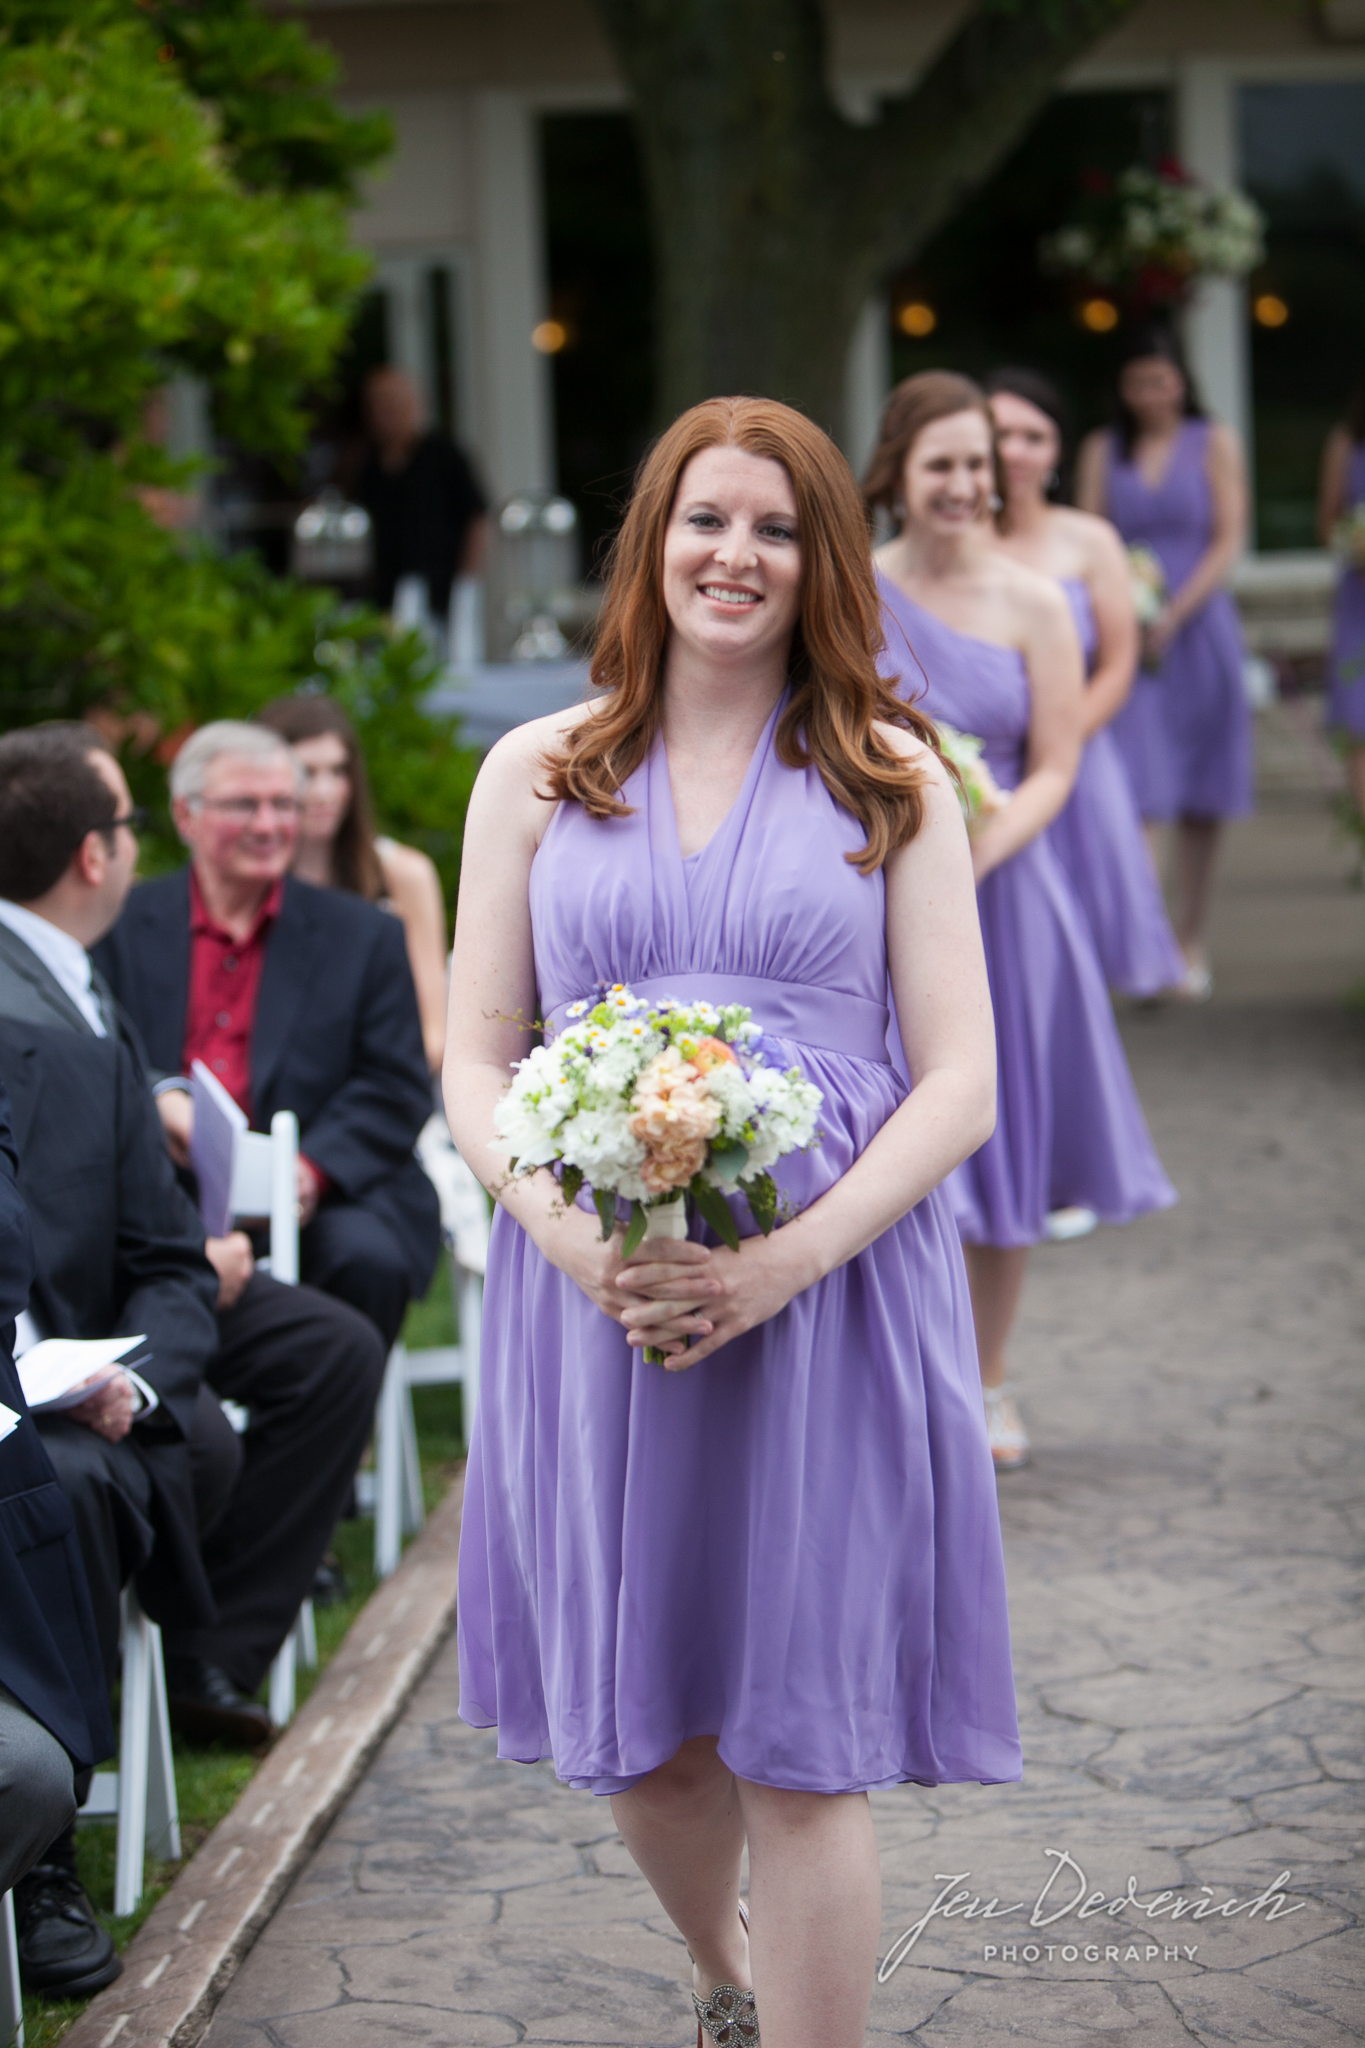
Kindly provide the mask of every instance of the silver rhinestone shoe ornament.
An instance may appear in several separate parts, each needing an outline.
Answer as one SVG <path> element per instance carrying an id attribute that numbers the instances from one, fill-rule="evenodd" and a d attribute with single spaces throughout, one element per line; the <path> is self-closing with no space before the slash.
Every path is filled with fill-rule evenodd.
<path id="1" fill-rule="evenodd" d="M 700 2026 L 719 2048 L 760 2048 L 760 2038 L 753 1990 L 740 1990 L 731 1984 L 720 1984 L 704 2001 L 693 1991 L 693 2003 Z"/>

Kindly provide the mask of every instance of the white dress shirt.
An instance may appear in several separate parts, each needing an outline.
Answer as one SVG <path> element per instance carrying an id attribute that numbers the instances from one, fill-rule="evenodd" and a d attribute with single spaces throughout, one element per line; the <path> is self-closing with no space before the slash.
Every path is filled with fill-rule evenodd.
<path id="1" fill-rule="evenodd" d="M 0 897 L 0 920 L 22 940 L 39 959 L 86 1018 L 96 1035 L 104 1038 L 108 1033 L 91 983 L 91 963 L 85 948 L 74 938 L 46 919 L 24 907 Z"/>

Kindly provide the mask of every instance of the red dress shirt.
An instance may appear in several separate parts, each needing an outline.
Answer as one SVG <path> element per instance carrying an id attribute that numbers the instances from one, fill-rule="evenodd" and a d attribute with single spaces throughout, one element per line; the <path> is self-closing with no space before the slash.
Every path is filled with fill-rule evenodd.
<path id="1" fill-rule="evenodd" d="M 259 990 L 269 932 L 282 904 L 283 880 L 275 884 L 244 940 L 239 940 L 213 920 L 205 908 L 192 868 L 189 877 L 191 913 L 190 967 L 182 1071 L 188 1075 L 195 1057 L 203 1061 L 247 1115 L 251 1115 L 251 1052 Z"/>

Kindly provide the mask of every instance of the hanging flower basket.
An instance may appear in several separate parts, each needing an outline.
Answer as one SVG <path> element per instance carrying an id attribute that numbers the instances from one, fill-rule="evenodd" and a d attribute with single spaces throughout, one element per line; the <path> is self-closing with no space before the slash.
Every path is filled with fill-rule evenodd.
<path id="1" fill-rule="evenodd" d="M 1263 259 L 1263 216 L 1253 201 L 1240 191 L 1216 191 L 1195 181 L 1180 164 L 1168 157 L 1154 170 L 1137 165 L 1115 176 L 1100 172 L 1085 173 L 1077 216 L 1041 241 L 1039 252 L 1044 269 L 1118 298 L 1130 314 L 1140 315 L 1183 304 L 1201 276 L 1243 277 Z"/>

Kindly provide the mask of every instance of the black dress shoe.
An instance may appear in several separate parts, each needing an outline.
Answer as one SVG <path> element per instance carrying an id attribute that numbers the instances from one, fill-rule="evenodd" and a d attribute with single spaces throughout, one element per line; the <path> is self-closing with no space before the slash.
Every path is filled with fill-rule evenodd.
<path id="1" fill-rule="evenodd" d="M 323 1558 L 316 1569 L 309 1595 L 315 1608 L 326 1607 L 349 1598 L 351 1589 L 340 1562 L 329 1552 Z"/>
<path id="2" fill-rule="evenodd" d="M 14 1899 L 19 1967 L 24 1990 L 55 1999 L 92 1994 L 113 1982 L 123 1970 L 108 1931 L 99 1923 L 89 1899 L 73 1870 L 62 1863 L 35 1864 L 15 1886 Z"/>
<path id="3" fill-rule="evenodd" d="M 269 1745 L 274 1733 L 265 1707 L 241 1694 L 223 1670 L 197 1656 L 172 1656 L 167 1659 L 166 1672 L 169 1714 L 173 1724 L 184 1733 L 204 1739 L 217 1739 L 259 1750 Z"/>

